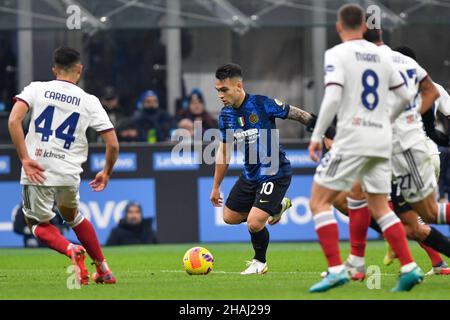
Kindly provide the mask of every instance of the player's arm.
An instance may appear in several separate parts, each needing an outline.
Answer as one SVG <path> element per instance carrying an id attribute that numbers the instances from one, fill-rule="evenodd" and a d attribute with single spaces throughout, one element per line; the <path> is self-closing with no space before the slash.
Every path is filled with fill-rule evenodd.
<path id="1" fill-rule="evenodd" d="M 322 140 L 325 133 L 332 123 L 334 118 L 337 114 L 342 94 L 342 86 L 337 84 L 332 84 L 327 86 L 326 85 L 324 96 L 321 105 L 319 115 L 317 119 L 315 127 L 312 135 L 309 147 L 309 154 L 312 160 L 317 162 L 320 158 L 320 154 L 322 149 Z"/>
<path id="2" fill-rule="evenodd" d="M 420 82 L 419 86 L 419 90 L 421 95 L 422 101 L 420 111 L 422 114 L 428 111 L 432 106 L 436 99 L 438 99 L 440 95 L 438 90 L 429 76 L 428 76 Z"/>
<path id="3" fill-rule="evenodd" d="M 103 170 L 98 173 L 97 174 L 94 180 L 89 183 L 93 191 L 99 192 L 105 189 L 108 183 L 113 170 L 114 165 L 118 157 L 119 149 L 119 145 L 115 130 L 111 129 L 100 134 L 106 145 L 105 158 L 105 164 Z"/>
<path id="4" fill-rule="evenodd" d="M 413 97 L 409 91 L 407 90 L 406 86 L 403 82 L 402 84 L 389 89 L 394 93 L 394 102 L 392 106 L 392 111 L 390 116 L 391 122 L 394 122 L 401 113 L 405 110 L 405 106 L 411 101 Z"/>
<path id="5" fill-rule="evenodd" d="M 317 118 L 316 114 L 311 114 L 295 106 L 290 105 L 289 111 L 287 117 L 287 119 L 297 121 L 301 123 L 306 126 L 308 132 L 313 132 L 314 129 L 316 124 Z M 325 135 L 325 137 L 332 140 L 334 138 L 335 132 L 335 127 L 336 126 L 332 125 L 326 130 Z"/>
<path id="6" fill-rule="evenodd" d="M 428 111 L 422 114 L 422 119 L 424 126 L 425 131 L 427 136 L 438 145 L 440 146 L 447 147 L 449 146 L 449 137 L 435 128 L 435 118 L 434 111 L 431 107 Z"/>
<path id="7" fill-rule="evenodd" d="M 23 129 L 22 122 L 26 115 L 28 111 L 28 105 L 24 102 L 18 99 L 15 103 L 9 117 L 8 122 L 8 126 L 11 138 L 14 144 L 25 173 L 29 180 L 33 183 L 42 183 L 46 178 L 44 174 L 44 168 L 35 160 L 31 159 L 28 153 L 25 142 L 25 138 Z"/>
<path id="8" fill-rule="evenodd" d="M 217 152 L 216 157 L 215 169 L 213 186 L 211 194 L 210 199 L 212 203 L 215 207 L 221 207 L 223 203 L 223 200 L 220 194 L 220 186 L 225 176 L 228 169 L 229 164 L 231 157 L 232 148 L 233 144 L 232 143 L 220 142 Z"/>
<path id="9" fill-rule="evenodd" d="M 289 110 L 287 117 L 289 119 L 297 121 L 305 125 L 307 125 L 313 120 L 313 116 L 309 113 L 295 106 L 290 105 Z"/>

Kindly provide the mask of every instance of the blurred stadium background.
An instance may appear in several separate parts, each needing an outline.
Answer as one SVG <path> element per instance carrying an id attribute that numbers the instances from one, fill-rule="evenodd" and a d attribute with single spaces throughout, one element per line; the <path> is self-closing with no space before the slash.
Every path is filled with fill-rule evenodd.
<path id="1" fill-rule="evenodd" d="M 326 49 L 337 44 L 339 40 L 334 28 L 337 8 L 347 1 L 302 0 L 0 0 L 0 198 L 0 246 L 23 246 L 23 238 L 13 232 L 13 222 L 22 196 L 18 181 L 20 166 L 7 131 L 7 118 L 12 105 L 12 98 L 30 82 L 52 80 L 51 56 L 54 49 L 64 44 L 81 50 L 85 71 L 80 85 L 87 91 L 107 101 L 117 97 L 123 118 L 133 118 L 147 90 L 154 91 L 159 99 L 159 108 L 166 111 L 173 119 L 171 130 L 180 126 L 181 115 L 190 107 L 188 98 L 194 89 L 200 90 L 207 111 L 217 120 L 221 106 L 213 86 L 214 72 L 218 65 L 231 61 L 239 63 L 244 69 L 246 91 L 274 97 L 317 114 L 322 94 L 323 68 L 323 54 Z M 123 215 L 128 200 L 141 203 L 144 216 L 155 219 L 152 228 L 159 243 L 246 241 L 248 236 L 244 226 L 224 226 L 220 219 L 221 213 L 209 204 L 209 195 L 212 184 L 213 167 L 195 162 L 201 151 L 192 149 L 184 161 L 176 163 L 170 159 L 171 142 L 157 140 L 150 133 L 145 141 L 121 142 L 121 155 L 109 188 L 99 195 L 89 192 L 86 182 L 102 167 L 103 149 L 93 136 L 89 160 L 85 165 L 81 190 L 82 210 L 96 225 L 102 244 Z M 376 4 L 381 10 L 385 41 L 392 46 L 406 45 L 415 49 L 419 62 L 437 83 L 450 88 L 450 1 L 424 0 L 412 1 L 384 0 L 380 1 L 356 1 L 366 8 Z M 295 175 L 288 195 L 294 199 L 294 205 L 281 224 L 272 230 L 272 239 L 280 241 L 299 241 L 316 239 L 307 204 L 314 166 L 308 159 L 305 147 L 309 137 L 302 125 L 286 121 L 280 126 L 280 133 L 293 166 Z M 224 180 L 223 191 L 226 195 L 240 171 L 238 163 L 231 167 L 229 177 Z M 342 238 L 348 237 L 345 225 L 342 229 Z M 124 130 L 134 126 L 127 121 L 123 126 Z M 448 227 L 440 227 L 448 235 Z M 79 12 L 80 21 L 73 20 Z M 345 218 L 341 217 L 340 223 L 345 224 Z"/>

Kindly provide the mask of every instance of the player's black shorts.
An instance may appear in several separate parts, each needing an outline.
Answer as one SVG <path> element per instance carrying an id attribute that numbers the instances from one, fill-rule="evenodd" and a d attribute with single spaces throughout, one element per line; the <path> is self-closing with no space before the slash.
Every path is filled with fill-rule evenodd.
<path id="1" fill-rule="evenodd" d="M 398 188 L 396 183 L 392 183 L 391 186 L 392 190 L 390 196 L 394 207 L 394 211 L 397 215 L 413 210 L 411 206 L 409 204 L 398 191 Z"/>
<path id="2" fill-rule="evenodd" d="M 291 175 L 261 183 L 253 183 L 245 178 L 241 175 L 233 187 L 226 201 L 226 206 L 231 210 L 242 213 L 249 213 L 252 207 L 256 207 L 266 212 L 272 216 L 279 213 L 281 208 L 281 203 L 289 187 L 291 180 Z"/>

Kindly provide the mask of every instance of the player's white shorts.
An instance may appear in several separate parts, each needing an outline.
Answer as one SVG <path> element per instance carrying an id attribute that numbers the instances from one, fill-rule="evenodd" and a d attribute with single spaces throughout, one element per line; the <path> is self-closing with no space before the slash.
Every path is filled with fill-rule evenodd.
<path id="1" fill-rule="evenodd" d="M 392 163 L 393 173 L 399 187 L 402 195 L 407 202 L 413 203 L 421 201 L 431 194 L 435 189 L 437 185 L 435 165 L 436 162 L 431 154 L 433 152 L 426 141 L 422 141 L 407 150 L 400 153 L 393 154 Z"/>
<path id="2" fill-rule="evenodd" d="M 59 206 L 60 205 L 69 208 L 76 208 L 79 204 L 79 186 L 63 186 L 53 187 L 29 185 L 23 185 L 22 197 L 23 201 L 23 211 L 25 216 L 40 222 L 48 222 L 57 215 L 52 210 L 55 200 Z"/>
<path id="3" fill-rule="evenodd" d="M 436 181 L 439 181 L 440 171 L 440 152 L 436 143 L 434 142 L 429 138 L 426 139 L 426 143 L 428 150 L 428 152 L 431 157 L 431 161 L 435 171 Z"/>
<path id="4" fill-rule="evenodd" d="M 360 181 L 364 191 L 371 193 L 384 194 L 389 194 L 391 191 L 391 164 L 390 159 L 375 157 L 336 154 L 332 148 L 322 159 L 321 163 L 317 168 L 314 177 L 315 182 L 329 189 L 343 191 L 350 191 L 353 183 L 356 180 Z"/>

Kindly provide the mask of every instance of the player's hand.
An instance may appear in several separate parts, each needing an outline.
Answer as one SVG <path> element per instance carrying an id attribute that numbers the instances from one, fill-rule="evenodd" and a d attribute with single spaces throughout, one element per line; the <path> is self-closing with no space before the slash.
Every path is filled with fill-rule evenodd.
<path id="1" fill-rule="evenodd" d="M 44 174 L 45 169 L 35 160 L 31 159 L 27 159 L 22 161 L 22 165 L 25 173 L 27 177 L 32 183 L 36 183 L 39 184 L 43 183 L 46 178 Z"/>
<path id="2" fill-rule="evenodd" d="M 322 151 L 322 142 L 315 142 L 311 141 L 308 149 L 310 158 L 314 161 L 317 162 L 319 162 L 321 153 Z"/>
<path id="3" fill-rule="evenodd" d="M 90 187 L 91 185 L 92 191 L 98 192 L 103 191 L 106 187 L 109 181 L 109 177 L 105 172 L 101 171 L 99 172 L 98 172 L 94 180 L 93 180 L 89 183 Z"/>
<path id="4" fill-rule="evenodd" d="M 222 200 L 220 189 L 216 188 L 218 189 L 213 189 L 210 196 L 211 203 L 212 203 L 214 207 L 222 207 L 223 202 L 223 198 Z"/>

